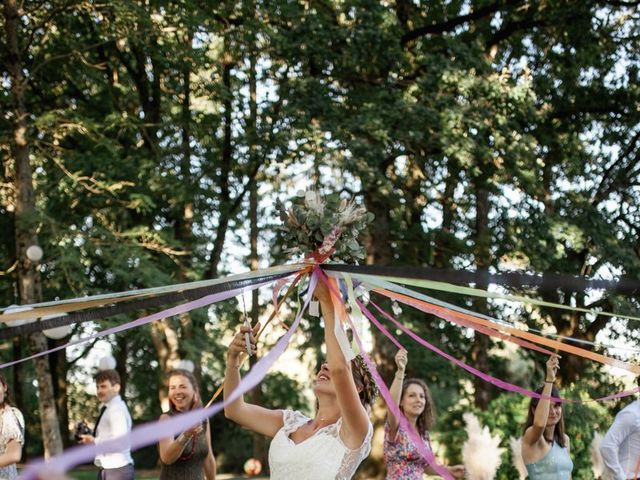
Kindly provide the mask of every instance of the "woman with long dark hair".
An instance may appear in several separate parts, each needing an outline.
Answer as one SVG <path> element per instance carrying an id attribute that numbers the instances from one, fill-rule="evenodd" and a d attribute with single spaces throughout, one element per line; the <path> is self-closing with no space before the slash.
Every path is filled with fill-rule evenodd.
<path id="1" fill-rule="evenodd" d="M 22 454 L 22 448 L 24 444 L 24 431 L 25 425 L 22 413 L 12 405 L 8 397 L 8 385 L 4 376 L 0 375 L 0 480 L 13 480 L 18 478 L 16 463 L 20 461 Z"/>
<path id="2" fill-rule="evenodd" d="M 409 422 L 412 428 L 430 449 L 430 443 L 429 432 L 433 427 L 435 416 L 434 405 L 427 385 L 423 380 L 416 378 L 404 379 L 404 374 L 408 359 L 407 350 L 399 350 L 394 358 L 397 368 L 390 391 L 392 397 Z M 418 448 L 400 425 L 399 420 L 388 410 L 385 428 L 384 457 L 387 470 L 386 479 L 391 480 L 419 480 L 423 479 L 423 473 L 432 474 L 436 473 L 421 455 Z M 465 470 L 463 465 L 446 467 L 451 475 L 458 478 L 463 478 Z"/>
<path id="3" fill-rule="evenodd" d="M 212 451 L 209 421 L 205 421 L 185 431 L 175 438 L 165 438 L 160 440 L 159 445 L 161 464 L 160 480 L 215 480 L 216 472 L 216 464 Z M 196 379 L 190 371 L 183 369 L 174 369 L 168 373 L 169 385 L 168 397 L 170 407 L 168 412 L 161 415 L 160 419 L 167 419 L 174 415 L 203 407 Z"/>
<path id="4" fill-rule="evenodd" d="M 559 357 L 554 355 L 546 361 L 546 378 L 544 387 L 535 391 L 542 394 L 543 398 L 532 398 L 529 406 L 528 415 L 522 439 L 522 456 L 529 475 L 529 480 L 570 480 L 573 468 L 573 463 L 569 454 L 569 439 L 565 432 L 562 411 L 562 404 L 558 402 L 552 402 L 549 397 L 559 398 L 559 391 L 554 385 L 559 364 Z"/>

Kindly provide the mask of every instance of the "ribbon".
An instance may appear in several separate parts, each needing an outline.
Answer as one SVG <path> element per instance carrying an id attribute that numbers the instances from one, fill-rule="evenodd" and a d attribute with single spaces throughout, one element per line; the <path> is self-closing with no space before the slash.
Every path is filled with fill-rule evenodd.
<path id="1" fill-rule="evenodd" d="M 297 329 L 311 297 L 311 293 L 317 283 L 317 275 L 313 273 L 310 282 L 310 288 L 303 305 L 290 328 L 280 339 L 267 355 L 258 361 L 228 398 L 209 407 L 192 411 L 161 421 L 151 422 L 136 428 L 130 433 L 104 443 L 84 445 L 71 448 L 47 461 L 40 459 L 28 464 L 21 477 L 24 480 L 36 480 L 47 477 L 52 473 L 63 473 L 75 466 L 93 460 L 97 454 L 109 453 L 127 448 L 136 449 L 157 442 L 160 438 L 164 438 L 178 434 L 207 418 L 212 416 L 259 384 L 275 362 L 282 354 L 288 345 L 293 334 Z"/>
<path id="2" fill-rule="evenodd" d="M 356 330 L 352 324 L 354 339 L 358 345 L 363 359 L 372 375 L 375 382 L 390 411 L 398 419 L 401 426 L 407 434 L 429 466 L 430 466 L 443 478 L 452 480 L 453 478 L 449 472 L 445 468 L 438 464 L 431 450 L 419 436 L 415 431 L 400 409 L 393 399 L 387 387 L 364 348 Z M 332 301 L 336 304 L 336 300 L 341 298 L 340 294 L 338 293 L 328 280 L 324 272 L 320 271 L 319 274 L 320 280 L 326 284 L 332 294 Z M 346 318 L 351 323 L 347 314 Z"/>
<path id="3" fill-rule="evenodd" d="M 61 350 L 99 338 L 108 335 L 117 333 L 168 317 L 180 314 L 230 298 L 242 293 L 244 289 L 248 288 L 250 291 L 271 283 L 271 281 L 256 284 L 249 287 L 245 287 L 226 291 L 206 296 L 200 299 L 145 316 L 127 323 L 101 331 L 89 336 L 81 338 L 42 352 L 37 353 L 27 357 L 9 362 L 0 365 L 0 370 L 7 367 Z"/>
<path id="4" fill-rule="evenodd" d="M 636 349 L 629 347 L 620 347 L 613 345 L 604 344 L 571 337 L 546 333 L 536 329 L 527 326 L 526 331 L 533 332 L 543 336 L 584 345 L 588 345 L 607 348 L 615 348 L 633 352 L 640 353 L 640 349 Z M 488 316 L 476 313 L 458 306 L 450 304 L 428 296 L 424 295 L 423 298 L 431 303 L 442 306 L 449 309 L 465 313 L 497 323 L 510 326 L 514 326 L 514 324 Z M 383 280 L 378 277 L 367 276 L 367 284 L 374 285 L 394 291 L 411 295 L 416 292 L 409 289 L 399 286 L 394 283 Z M 362 281 L 364 276 L 357 275 L 356 277 Z M 333 276 L 335 274 L 329 273 Z"/>
<path id="5" fill-rule="evenodd" d="M 281 302 L 277 303 L 273 311 L 265 323 L 257 334 L 256 339 L 260 338 L 268 325 L 277 315 L 280 307 L 293 291 L 298 282 L 302 279 L 302 277 L 310 271 L 310 267 L 308 267 L 301 272 L 299 272 L 285 293 Z M 224 381 L 214 393 L 206 405 L 206 407 L 210 406 L 222 392 L 224 387 Z M 240 365 L 243 365 L 248 356 L 242 354 L 240 358 Z M 284 326 L 287 331 L 290 328 L 283 322 L 281 322 Z"/>
<path id="6" fill-rule="evenodd" d="M 633 278 L 621 278 L 617 280 L 604 280 L 557 273 L 532 274 L 516 272 L 508 272 L 496 274 L 490 273 L 486 270 L 460 270 L 442 269 L 420 266 L 422 267 L 363 265 L 332 264 L 324 267 L 326 271 L 336 271 L 357 274 L 367 274 L 388 277 L 395 277 L 425 279 L 460 283 L 491 284 L 521 288 L 525 286 L 535 287 L 540 290 L 553 291 L 560 289 L 566 291 L 583 291 L 587 289 L 605 290 L 630 295 L 636 295 L 640 290 L 640 280 Z"/>
<path id="7" fill-rule="evenodd" d="M 453 322 L 458 321 L 468 321 L 471 325 L 488 327 L 490 332 L 500 331 L 501 335 L 508 333 L 514 337 L 518 337 L 542 345 L 577 355 L 600 363 L 630 371 L 636 375 L 640 374 L 640 366 L 635 365 L 608 357 L 600 354 L 533 334 L 496 321 L 490 317 L 483 315 L 476 314 L 468 310 L 432 298 L 425 295 L 380 279 L 369 279 L 369 283 L 378 285 L 374 291 L 425 312 Z M 512 337 L 508 336 L 504 340 L 516 343 Z"/>
<path id="8" fill-rule="evenodd" d="M 518 295 L 514 295 L 502 294 L 476 288 L 460 286 L 438 281 L 406 278 L 402 277 L 388 277 L 388 280 L 393 282 L 432 290 L 436 290 L 468 296 L 472 296 L 505 300 L 512 302 L 522 303 L 558 309 L 626 319 L 640 321 L 640 317 L 590 309 L 581 307 L 574 307 L 562 304 L 545 301 Z M 369 275 L 361 274 L 357 276 L 365 280 L 372 277 Z"/>
<path id="9" fill-rule="evenodd" d="M 288 274 L 299 270 L 306 265 L 292 264 L 247 272 L 227 277 L 179 284 L 173 285 L 91 296 L 87 297 L 37 303 L 22 306 L 32 308 L 32 310 L 1 314 L 0 320 L 7 323 L 17 320 L 33 320 L 44 316 L 71 312 L 97 306 L 121 302 L 137 298 L 205 287 L 231 282 L 284 273 Z M 8 307 L 0 308 L 0 312 L 4 312 Z"/>
<path id="10" fill-rule="evenodd" d="M 521 394 L 529 397 L 541 399 L 547 399 L 554 402 L 573 403 L 585 403 L 594 401 L 601 402 L 624 397 L 632 395 L 640 391 L 640 386 L 630 390 L 594 399 L 582 400 L 567 399 L 556 397 L 547 397 L 519 386 L 515 385 L 482 372 L 436 347 L 403 325 L 396 319 L 383 309 L 373 302 L 370 302 L 380 313 L 404 333 L 418 343 L 467 371 L 473 375 L 483 380 L 504 390 Z M 388 338 L 399 348 L 404 348 L 396 338 L 382 325 L 360 301 L 359 306 L 367 318 Z"/>
<path id="11" fill-rule="evenodd" d="M 422 300 L 382 289 L 376 289 L 375 291 L 383 295 L 411 306 L 425 312 L 446 320 L 454 321 L 454 319 L 467 320 L 473 324 L 488 327 L 490 328 L 489 332 L 496 330 L 501 330 L 517 337 L 529 340 L 533 342 L 604 364 L 626 370 L 638 375 L 640 374 L 640 366 L 635 365 L 577 347 L 535 335 L 531 333 L 519 330 L 510 326 L 498 325 L 480 318 L 458 312 L 432 304 Z M 510 336 L 503 338 L 508 341 L 512 341 Z M 421 296 L 416 293 L 416 297 Z"/>

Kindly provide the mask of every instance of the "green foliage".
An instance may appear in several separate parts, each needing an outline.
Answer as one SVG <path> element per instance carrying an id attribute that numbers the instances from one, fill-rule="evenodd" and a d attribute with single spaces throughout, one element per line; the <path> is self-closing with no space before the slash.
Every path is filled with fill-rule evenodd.
<path id="1" fill-rule="evenodd" d="M 334 249 L 331 257 L 334 261 L 346 263 L 364 259 L 365 254 L 364 247 L 358 242 L 358 238 L 367 225 L 374 219 L 374 215 L 359 207 L 352 201 L 342 200 L 336 195 L 322 195 L 318 192 L 309 190 L 305 192 L 300 191 L 298 196 L 292 199 L 292 206 L 286 210 L 280 203 L 279 207 L 282 224 L 279 228 L 281 236 L 281 241 L 287 248 L 286 252 L 290 254 L 308 254 L 317 251 L 322 255 L 327 255 Z"/>
<path id="2" fill-rule="evenodd" d="M 29 149 L 38 210 L 27 217 L 44 249 L 42 289 L 45 300 L 197 280 L 245 268 L 250 243 L 248 194 L 252 180 L 258 182 L 261 265 L 290 261 L 282 246 L 314 251 L 337 224 L 341 198 L 354 198 L 377 218 L 364 215 L 343 232 L 334 259 L 366 262 L 473 269 L 480 263 L 494 271 L 561 272 L 609 277 L 640 275 L 638 124 L 639 76 L 635 12 L 623 5 L 586 0 L 581 2 L 373 2 L 362 0 L 315 2 L 205 2 L 156 0 L 108 2 L 25 2 L 19 37 L 24 65 Z M 198 361 L 207 395 L 223 376 L 225 334 L 240 323 L 238 309 L 229 301 L 210 310 L 163 321 L 178 356 Z M 7 306 L 16 298 L 15 255 L 15 180 L 12 82 L 3 62 L 0 129 L 0 297 Z M 130 400 L 135 422 L 157 418 L 163 348 L 168 348 L 167 336 L 144 327 L 109 339 L 128 367 Z M 459 414 L 472 402 L 468 375 L 408 341 L 411 374 L 428 379 L 441 414 L 437 427 L 455 460 L 461 426 Z M 597 316 L 559 314 L 543 309 L 511 311 L 499 302 L 486 307 L 496 317 L 517 314 L 529 325 L 588 340 L 601 339 L 604 332 L 614 341 L 636 341 L 638 326 L 605 321 Z M 474 362 L 473 335 L 449 323 L 405 309 L 401 320 L 426 339 L 467 362 Z M 638 315 L 639 300 L 606 292 L 554 291 L 516 291 L 548 300 Z M 312 185 L 329 192 L 327 215 L 313 214 L 294 199 L 295 229 L 277 230 L 275 198 Z M 622 388 L 597 366 L 564 355 L 561 371 L 567 383 L 587 378 L 575 392 L 607 392 Z M 483 421 L 504 434 L 516 434 L 522 409 L 517 397 L 493 392 L 496 418 L 480 411 Z M 213 440 L 225 466 L 237 468 L 251 441 L 238 432 L 223 434 L 226 422 L 216 419 L 223 441 Z M 588 429 L 606 417 L 597 409 L 574 412 L 584 429 L 574 432 L 578 474 L 584 476 Z M 23 406 L 31 439 L 40 438 L 33 372 L 25 365 Z M 488 372 L 519 383 L 527 379 L 492 352 L 503 351 L 499 343 L 489 352 Z M 72 417 L 94 409 L 82 385 L 73 385 L 68 403 Z M 389 374 L 395 348 L 374 331 L 377 359 L 384 374 Z M 305 320 L 306 344 L 320 359 L 321 323 Z M 93 365 L 72 364 L 67 377 L 84 383 Z M 289 383 L 277 380 L 273 396 L 295 404 Z M 440 298 L 473 309 L 472 300 L 444 294 Z M 100 329 L 133 319 L 134 314 L 100 322 Z M 29 441 L 28 453 L 39 453 L 37 442 Z M 83 336 L 93 326 L 80 326 L 75 333 Z M 6 30 L 0 40 L 0 51 L 7 48 Z M 0 355 L 13 357 L 6 341 Z M 522 354 L 528 374 L 532 357 Z M 250 84 L 253 77 L 258 87 L 254 98 Z"/>

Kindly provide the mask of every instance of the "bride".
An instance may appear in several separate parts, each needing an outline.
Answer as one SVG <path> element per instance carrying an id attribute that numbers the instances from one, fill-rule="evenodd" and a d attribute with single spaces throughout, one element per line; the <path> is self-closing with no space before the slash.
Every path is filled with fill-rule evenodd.
<path id="1" fill-rule="evenodd" d="M 327 357 L 314 379 L 313 386 L 318 408 L 314 418 L 308 418 L 299 411 L 285 410 L 274 410 L 247 403 L 241 397 L 225 408 L 225 416 L 244 427 L 256 432 L 273 438 L 269 451 L 269 463 L 272 480 L 299 478 L 314 480 L 334 478 L 338 480 L 351 479 L 360 463 L 367 457 L 370 451 L 373 428 L 366 409 L 372 403 L 375 386 L 362 360 L 358 357 L 350 362 L 345 359 L 335 334 L 336 321 L 330 292 L 326 285 L 320 280 L 314 293 L 320 303 L 323 317 Z M 242 327 L 228 348 L 224 392 L 226 399 L 240 383 L 240 356 L 245 350 L 245 333 L 250 333 L 252 353 L 256 351 L 254 336 L 258 330 L 259 324 L 252 328 Z"/>

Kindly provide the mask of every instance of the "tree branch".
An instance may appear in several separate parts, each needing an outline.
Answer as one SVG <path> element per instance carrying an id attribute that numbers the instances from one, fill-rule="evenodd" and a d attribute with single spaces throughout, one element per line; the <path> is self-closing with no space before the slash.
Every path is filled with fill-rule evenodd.
<path id="1" fill-rule="evenodd" d="M 497 0 L 495 3 L 485 6 L 465 15 L 461 15 L 450 19 L 444 19 L 442 22 L 424 26 L 410 31 L 403 35 L 400 42 L 403 47 L 408 43 L 421 37 L 432 34 L 441 34 L 450 31 L 463 24 L 489 16 L 498 11 L 504 7 L 520 4 L 522 0 Z"/>
<path id="2" fill-rule="evenodd" d="M 66 53 L 53 56 L 44 60 L 40 63 L 35 66 L 31 71 L 31 76 L 34 76 L 42 67 L 51 62 L 79 55 L 83 52 L 97 48 L 113 42 L 113 40 L 108 40 L 93 44 L 88 46 L 84 49 L 80 51 L 78 50 L 71 51 Z"/>
<path id="3" fill-rule="evenodd" d="M 620 176 L 620 173 L 624 171 L 628 173 L 634 166 L 620 167 L 624 160 L 628 158 L 632 152 L 636 150 L 636 146 L 640 137 L 640 130 L 631 141 L 623 153 L 621 153 L 616 161 L 611 165 L 607 169 L 604 173 L 601 181 L 592 199 L 591 204 L 595 206 L 596 205 L 608 197 L 615 185 L 615 181 L 617 178 L 611 180 L 615 170 L 618 170 L 616 177 Z M 625 178 L 632 178 L 632 175 L 625 175 Z"/>

